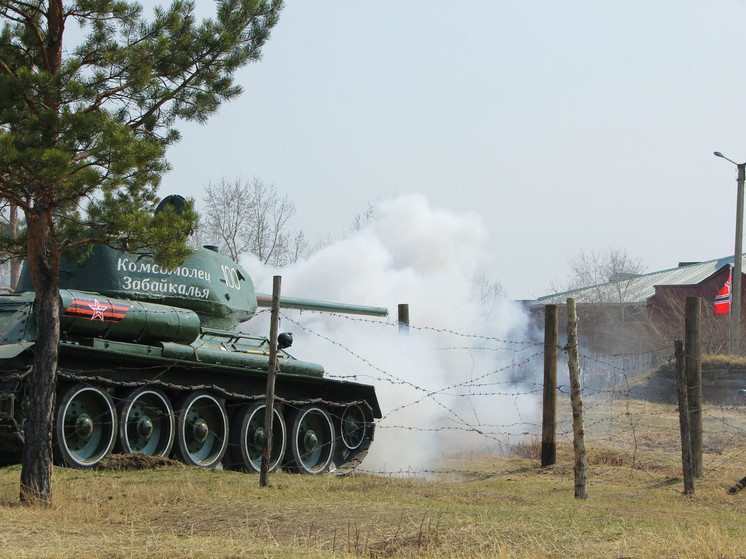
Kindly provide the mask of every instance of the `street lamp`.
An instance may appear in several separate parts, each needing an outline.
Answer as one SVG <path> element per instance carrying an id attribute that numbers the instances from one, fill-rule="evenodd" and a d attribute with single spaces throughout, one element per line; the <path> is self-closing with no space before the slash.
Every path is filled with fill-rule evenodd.
<path id="1" fill-rule="evenodd" d="M 737 166 L 737 198 L 734 264 L 734 271 L 732 285 L 732 301 L 729 326 L 728 355 L 732 355 L 740 351 L 741 329 L 740 330 L 741 296 L 742 254 L 743 215 L 744 181 L 746 174 L 746 163 L 738 163 L 726 157 L 721 152 L 714 152 L 715 156 L 725 159 Z"/>

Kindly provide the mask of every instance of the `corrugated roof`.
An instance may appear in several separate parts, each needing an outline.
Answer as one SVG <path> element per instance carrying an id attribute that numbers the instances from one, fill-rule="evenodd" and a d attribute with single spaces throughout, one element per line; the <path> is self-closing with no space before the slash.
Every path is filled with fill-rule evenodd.
<path id="1" fill-rule="evenodd" d="M 655 285 L 695 285 L 709 277 L 717 271 L 726 266 L 733 265 L 734 257 L 729 256 L 709 261 L 685 265 L 670 269 L 640 275 L 617 281 L 549 295 L 538 298 L 532 305 L 565 304 L 568 298 L 574 298 L 577 303 L 597 303 L 601 301 L 627 303 L 645 303 L 647 299 L 655 294 Z M 744 261 L 742 255 L 742 266 Z"/>

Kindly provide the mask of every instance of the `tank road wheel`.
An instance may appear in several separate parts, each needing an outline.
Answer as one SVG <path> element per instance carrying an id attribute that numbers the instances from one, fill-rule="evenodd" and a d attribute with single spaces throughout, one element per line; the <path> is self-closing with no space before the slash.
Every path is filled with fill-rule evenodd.
<path id="1" fill-rule="evenodd" d="M 228 443 L 228 420 L 225 408 L 221 401 L 206 391 L 195 391 L 187 396 L 180 404 L 177 416 L 177 449 L 180 458 L 187 464 L 203 467 L 209 467 L 217 465 L 225 453 Z"/>
<path id="2" fill-rule="evenodd" d="M 171 450 L 174 441 L 175 421 L 173 409 L 167 396 L 159 389 L 143 387 L 135 389 L 129 392 L 121 403 L 119 413 L 119 438 L 123 453 L 140 453 L 153 456 L 167 456 Z"/>
<path id="3" fill-rule="evenodd" d="M 368 422 L 362 408 L 356 404 L 352 404 L 345 407 L 340 418 L 340 438 L 345 448 L 351 450 L 355 450 L 359 448 L 365 440 L 368 429 Z"/>
<path id="4" fill-rule="evenodd" d="M 348 473 L 353 471 L 360 463 L 366 455 L 373 439 L 374 427 L 372 416 L 369 410 L 357 404 L 350 404 L 341 409 L 341 414 L 336 417 L 336 426 L 338 430 L 338 440 L 341 444 L 336 445 L 334 460 L 338 473 Z"/>
<path id="5" fill-rule="evenodd" d="M 266 405 L 256 403 L 243 406 L 236 416 L 231 431 L 231 452 L 234 462 L 247 471 L 259 472 L 261 470 L 262 456 L 265 439 L 264 433 L 265 413 Z M 270 448 L 269 472 L 277 468 L 285 452 L 286 444 L 286 426 L 281 412 L 275 407 L 272 428 L 272 440 Z"/>
<path id="6" fill-rule="evenodd" d="M 116 440 L 117 418 L 112 398 L 107 392 L 96 387 L 76 383 L 62 391 L 57 410 L 54 432 L 55 438 L 55 453 L 59 461 L 68 467 L 85 468 L 96 466 L 112 449 Z"/>
<path id="7" fill-rule="evenodd" d="M 334 429 L 332 420 L 328 412 L 324 408 L 313 406 L 306 406 L 297 412 L 294 420 L 290 443 L 294 466 L 302 473 L 313 474 L 321 473 L 329 466 L 334 452 Z"/>

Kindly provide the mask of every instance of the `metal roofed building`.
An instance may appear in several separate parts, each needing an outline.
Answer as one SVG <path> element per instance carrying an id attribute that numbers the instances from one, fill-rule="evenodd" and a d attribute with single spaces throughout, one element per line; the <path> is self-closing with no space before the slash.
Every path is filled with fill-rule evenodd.
<path id="1" fill-rule="evenodd" d="M 675 268 L 643 274 L 620 274 L 612 278 L 606 283 L 544 296 L 536 299 L 531 306 L 542 306 L 551 304 L 564 305 L 568 298 L 574 298 L 577 304 L 607 302 L 634 304 L 646 304 L 650 298 L 656 295 L 656 288 L 660 286 L 695 286 L 702 283 L 724 269 L 723 276 L 727 277 L 729 267 L 733 265 L 734 257 L 730 256 L 704 262 L 682 262 Z M 721 288 L 725 278 L 714 294 Z"/>
<path id="2" fill-rule="evenodd" d="M 683 318 L 686 296 L 698 296 L 702 298 L 702 332 L 703 352 L 721 352 L 727 342 L 728 315 L 714 315 L 714 299 L 726 281 L 734 261 L 733 255 L 704 262 L 682 262 L 675 268 L 643 274 L 619 274 L 606 283 L 544 296 L 531 303 L 535 311 L 546 305 L 564 306 L 568 298 L 575 298 L 580 318 L 581 335 L 584 321 L 588 343 L 598 351 L 641 351 L 646 347 L 661 347 L 684 335 Z M 742 281 L 742 305 L 744 300 L 743 289 L 746 282 Z"/>

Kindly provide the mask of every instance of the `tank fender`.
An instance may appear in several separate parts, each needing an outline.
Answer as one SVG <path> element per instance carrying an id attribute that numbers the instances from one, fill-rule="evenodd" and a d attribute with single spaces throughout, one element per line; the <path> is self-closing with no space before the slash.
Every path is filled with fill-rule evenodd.
<path id="1" fill-rule="evenodd" d="M 26 350 L 34 345 L 34 341 L 21 341 L 16 343 L 6 344 L 0 345 L 0 359 L 11 359 L 18 356 Z"/>

